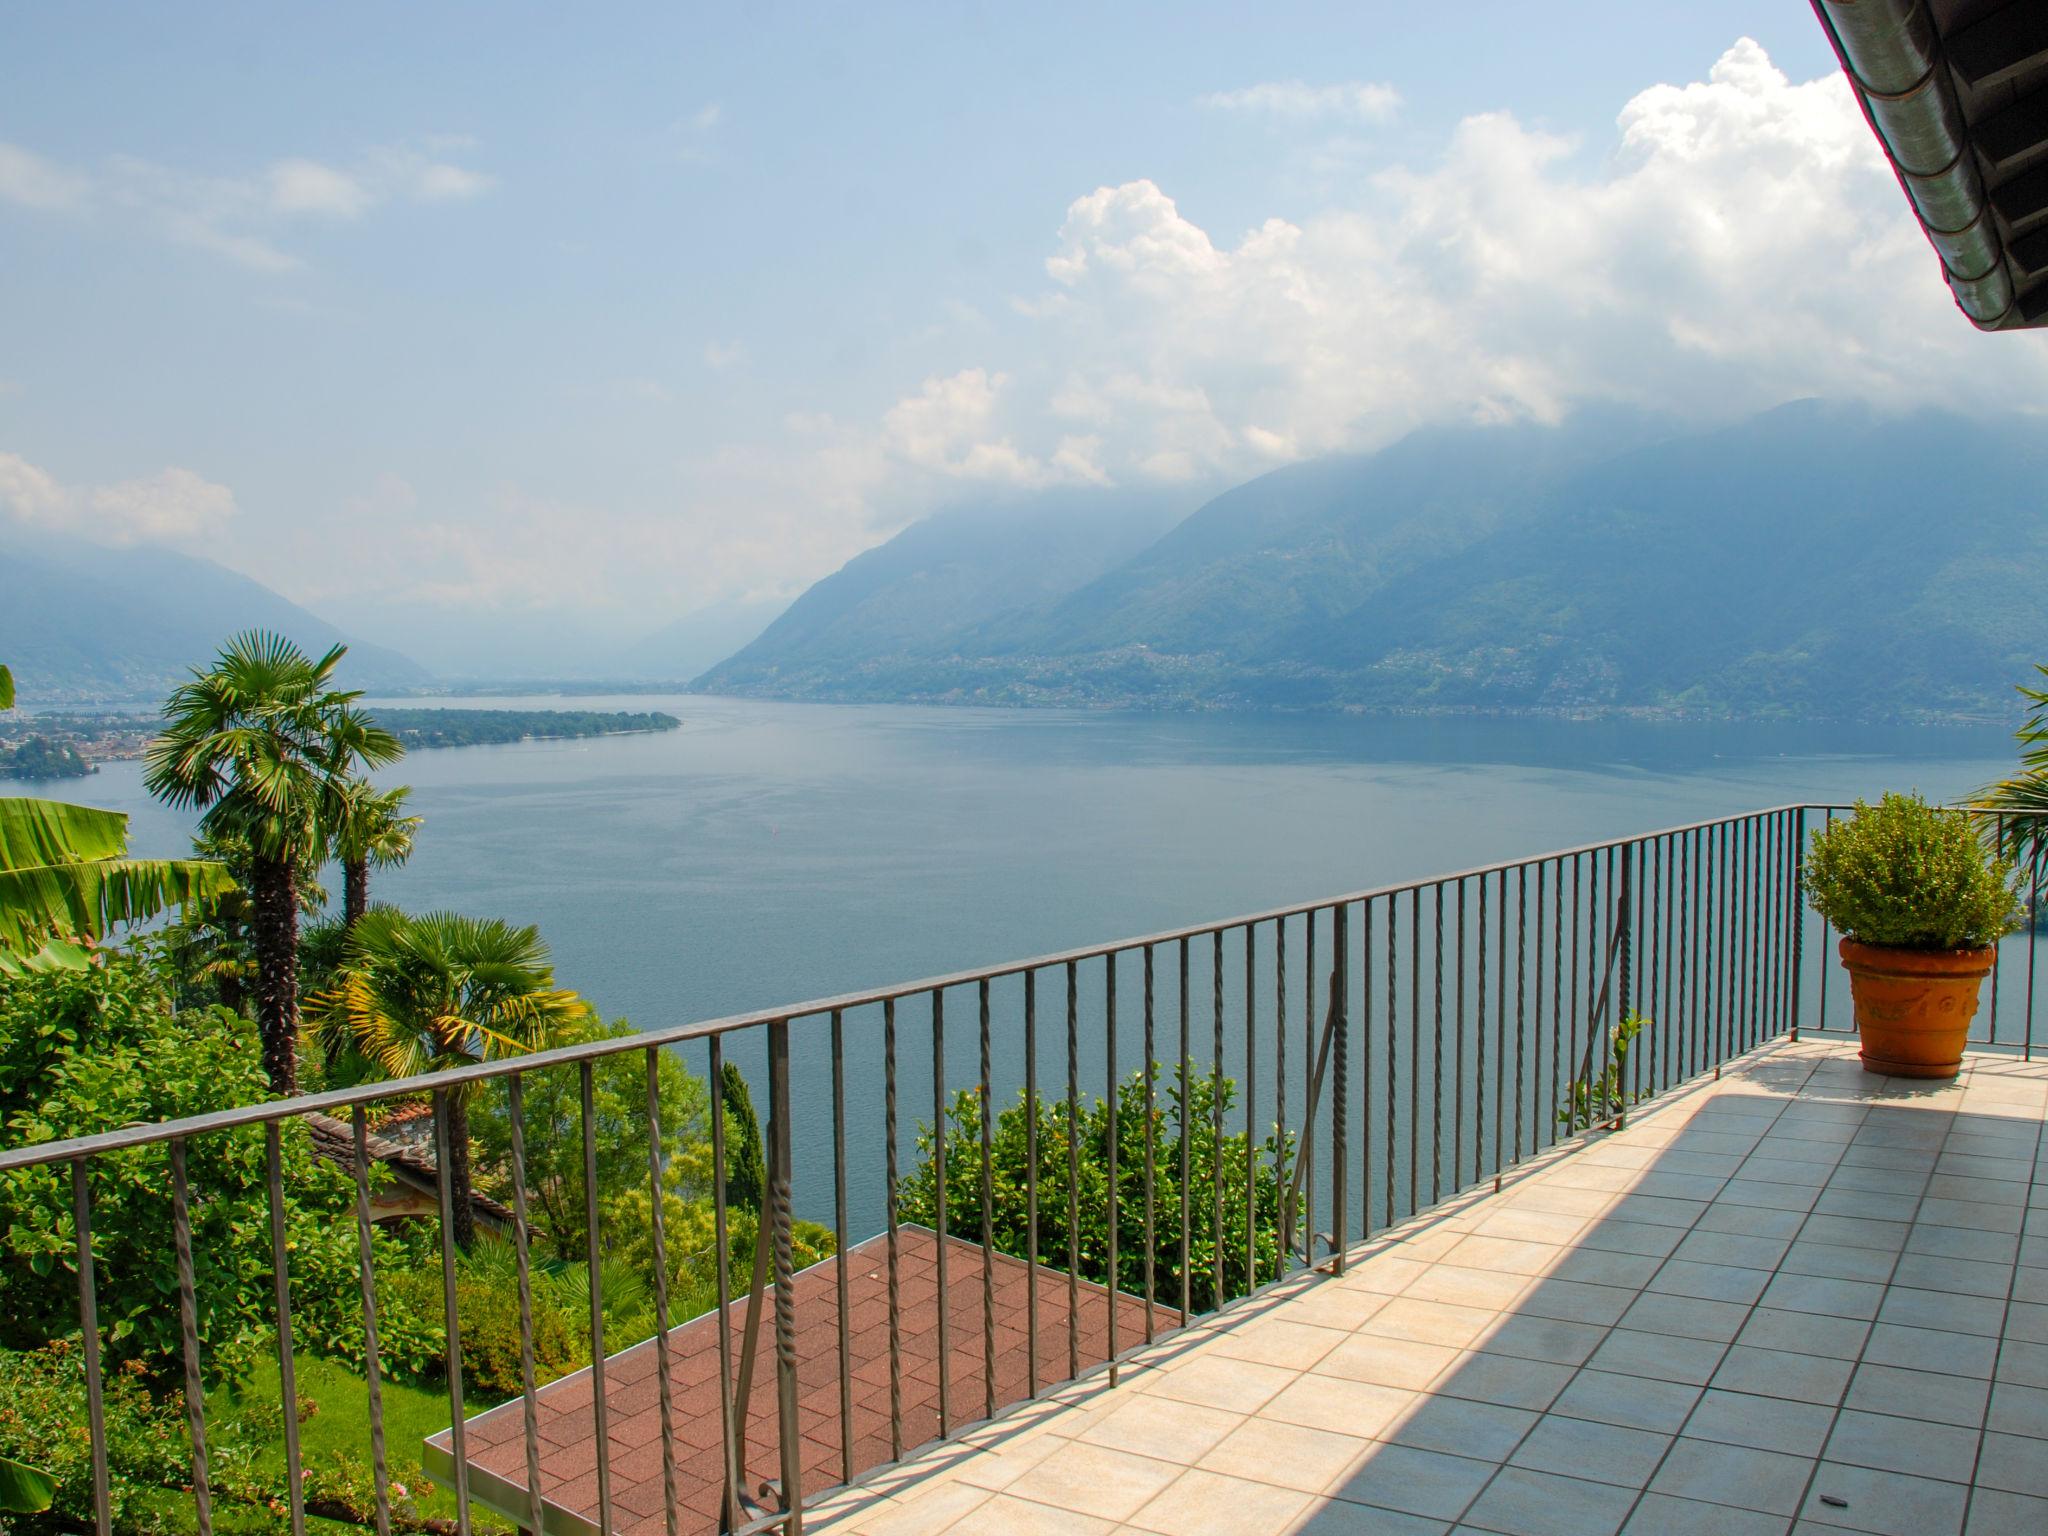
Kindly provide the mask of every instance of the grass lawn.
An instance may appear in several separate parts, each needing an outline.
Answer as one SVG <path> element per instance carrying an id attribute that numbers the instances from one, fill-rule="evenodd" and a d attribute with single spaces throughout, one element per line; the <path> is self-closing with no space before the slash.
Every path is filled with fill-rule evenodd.
<path id="1" fill-rule="evenodd" d="M 369 1504 L 370 1441 L 366 1382 L 340 1362 L 300 1355 L 295 1362 L 299 1395 L 316 1406 L 300 1424 L 301 1456 L 311 1485 L 317 1469 L 333 1466 L 338 1456 L 347 1456 L 360 1469 L 364 1503 Z M 453 1495 L 427 1480 L 421 1468 L 421 1440 L 446 1428 L 451 1418 L 446 1392 L 387 1381 L 382 1382 L 383 1420 L 390 1479 L 409 1490 L 419 1515 L 453 1520 L 456 1512 Z M 280 1380 L 275 1358 L 266 1358 L 239 1391 L 223 1386 L 208 1394 L 208 1418 L 236 1413 L 240 1400 L 271 1404 L 280 1398 Z M 247 1518 L 224 1523 L 225 1528 L 248 1530 L 273 1524 L 267 1514 L 244 1507 L 236 1513 Z M 261 1466 L 283 1487 L 284 1460 L 281 1438 L 268 1452 Z M 478 1531 L 510 1529 L 473 1505 L 473 1523 Z M 309 1525 L 337 1532 L 359 1528 L 309 1519 Z M 489 1404 L 465 1403 L 466 1412 L 473 1415 Z"/>

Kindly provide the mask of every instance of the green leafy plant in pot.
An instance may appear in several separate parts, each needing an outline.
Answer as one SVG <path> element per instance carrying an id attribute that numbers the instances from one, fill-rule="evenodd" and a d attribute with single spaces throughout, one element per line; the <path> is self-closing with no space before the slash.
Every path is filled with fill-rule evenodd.
<path id="1" fill-rule="evenodd" d="M 1853 815 L 1814 833 L 1803 876 L 1810 905 L 1842 935 L 1839 952 L 1850 979 L 1864 1070 L 1898 1076 L 1945 1079 L 1958 1073 L 1984 978 L 1994 966 L 1996 940 L 2020 925 L 2012 863 L 1984 847 L 1967 815 L 1930 806 L 1917 795 L 1888 794 L 1874 806 L 1858 800 Z"/>

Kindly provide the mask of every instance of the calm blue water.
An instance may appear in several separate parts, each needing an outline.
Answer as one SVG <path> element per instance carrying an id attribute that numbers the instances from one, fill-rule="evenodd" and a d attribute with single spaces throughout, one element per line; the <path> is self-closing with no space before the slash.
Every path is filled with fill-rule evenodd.
<path id="1" fill-rule="evenodd" d="M 563 980 L 613 1015 L 658 1027 L 996 962 L 1778 803 L 1852 798 L 1901 787 L 1952 797 L 1996 777 L 2010 760 L 2011 738 L 2000 729 L 1890 730 L 1482 721 L 1157 716 L 766 704 L 708 697 L 567 700 L 566 708 L 664 709 L 684 719 L 682 730 L 657 736 L 420 751 L 400 767 L 426 820 L 412 864 L 376 879 L 373 895 L 415 909 L 448 907 L 540 924 Z M 146 800 L 135 764 L 113 764 L 76 793 L 131 814 L 137 853 L 181 852 L 187 823 Z M 878 1050 L 847 1052 L 858 1206 L 869 1208 L 878 1151 Z M 828 1143 L 823 1054 L 799 1040 L 799 1152 Z M 971 994 L 949 1001 L 949 1079 L 971 1081 L 975 1044 Z M 905 1070 L 906 1117 L 929 1102 L 929 1033 Z M 448 701 L 547 708 L 545 699 Z M 814 1182 L 802 1204 L 820 1214 Z"/>

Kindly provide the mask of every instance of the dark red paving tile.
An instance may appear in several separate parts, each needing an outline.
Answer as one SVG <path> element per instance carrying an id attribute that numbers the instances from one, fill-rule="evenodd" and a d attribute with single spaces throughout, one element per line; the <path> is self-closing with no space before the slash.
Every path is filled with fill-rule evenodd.
<path id="1" fill-rule="evenodd" d="M 606 1360 L 606 1392 L 614 1528 L 626 1536 L 661 1536 L 665 1520 L 656 1348 L 648 1340 Z M 715 1530 L 723 1463 L 716 1314 L 679 1324 L 668 1336 L 681 1525 L 687 1535 Z M 813 1496 L 838 1483 L 841 1471 L 837 1284 L 837 1260 L 826 1260 L 796 1276 L 798 1429 L 805 1492 Z M 855 1474 L 890 1458 L 887 1239 L 879 1236 L 848 1251 L 848 1362 L 853 1382 Z M 907 1452 L 938 1436 L 937 1235 L 921 1227 L 899 1230 L 899 1321 L 903 1449 Z M 547 1386 L 537 1394 L 543 1493 L 559 1512 L 595 1531 L 598 1523 L 591 1379 L 586 1371 Z M 980 1418 L 985 1409 L 988 1362 L 983 1357 L 983 1251 L 954 1237 L 947 1242 L 949 1398 L 955 1426 Z M 473 1497 L 517 1519 L 526 1501 L 521 1404 L 515 1399 L 467 1423 Z M 998 1253 L 991 1287 L 996 1315 L 994 1374 L 998 1409 L 1026 1396 L 1028 1265 Z M 780 1474 L 771 1307 L 764 1306 L 744 1471 L 749 1490 Z M 1066 1275 L 1043 1267 L 1038 1273 L 1039 1383 L 1045 1387 L 1067 1376 L 1069 1316 Z M 1082 1285 L 1074 1325 L 1083 1369 L 1106 1359 L 1110 1298 L 1100 1286 Z M 1144 1337 L 1144 1301 L 1126 1296 L 1117 1300 L 1118 1345 L 1131 1348 Z M 732 1306 L 729 1321 L 736 1369 L 745 1317 L 745 1305 Z M 1154 1336 L 1169 1331 L 1169 1312 L 1155 1310 Z M 446 1431 L 428 1441 L 446 1465 Z"/>

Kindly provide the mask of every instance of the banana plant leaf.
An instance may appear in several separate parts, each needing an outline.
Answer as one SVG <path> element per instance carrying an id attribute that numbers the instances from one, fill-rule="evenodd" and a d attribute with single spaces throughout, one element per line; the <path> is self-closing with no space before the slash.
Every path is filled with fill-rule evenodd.
<path id="1" fill-rule="evenodd" d="M 52 1505 L 56 1489 L 54 1481 L 46 1472 L 0 1456 L 0 1512 L 15 1514 L 33 1514 L 48 1510 Z"/>

